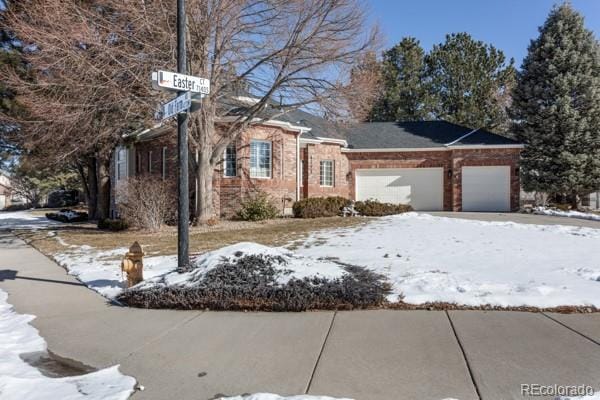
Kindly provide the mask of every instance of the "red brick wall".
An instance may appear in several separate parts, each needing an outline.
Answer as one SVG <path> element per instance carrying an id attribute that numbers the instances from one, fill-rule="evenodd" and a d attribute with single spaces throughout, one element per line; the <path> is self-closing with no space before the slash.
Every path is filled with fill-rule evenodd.
<path id="1" fill-rule="evenodd" d="M 320 143 L 322 144 L 308 144 L 302 150 L 302 155 L 304 162 L 303 187 L 304 197 L 318 197 L 337 196 L 350 197 L 350 186 L 349 165 L 348 158 L 341 151 L 341 146 L 336 144 Z M 334 181 L 332 187 L 320 186 L 320 162 L 330 160 L 334 162 Z"/>
<path id="2" fill-rule="evenodd" d="M 243 198 L 256 191 L 263 191 L 270 195 L 274 203 L 283 213 L 285 208 L 290 208 L 296 197 L 296 134 L 282 129 L 273 127 L 258 126 L 249 128 L 241 137 L 237 143 L 238 177 L 223 177 L 223 168 L 221 164 L 215 174 L 215 190 L 218 194 L 220 205 L 219 215 L 226 217 L 233 216 L 238 209 Z M 266 140 L 271 142 L 272 160 L 271 178 L 250 178 L 250 139 Z"/>
<path id="3" fill-rule="evenodd" d="M 520 149 L 457 149 L 449 151 L 384 152 L 346 153 L 350 162 L 351 175 L 350 186 L 351 197 L 355 199 L 355 170 L 373 168 L 428 168 L 439 167 L 444 168 L 443 174 L 444 178 L 444 193 L 443 206 L 445 211 L 462 211 L 462 166 L 492 166 L 507 165 L 511 167 L 511 209 L 516 210 L 519 206 L 520 181 L 517 170 L 519 163 Z M 448 176 L 448 170 L 452 170 L 452 177 Z"/>
<path id="4" fill-rule="evenodd" d="M 520 156 L 520 149 L 457 149 L 451 151 L 452 155 L 453 172 L 452 183 L 453 211 L 462 211 L 462 166 L 510 166 L 510 178 L 511 184 L 510 198 L 511 210 L 515 211 L 519 209 L 520 186 L 520 180 L 518 171 Z"/>

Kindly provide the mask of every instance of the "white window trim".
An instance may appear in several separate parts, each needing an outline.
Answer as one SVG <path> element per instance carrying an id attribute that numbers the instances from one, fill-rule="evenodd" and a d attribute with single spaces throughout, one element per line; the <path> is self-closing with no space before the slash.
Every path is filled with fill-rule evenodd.
<path id="1" fill-rule="evenodd" d="M 223 177 L 226 178 L 235 178 L 238 176 L 238 172 L 237 168 L 238 164 L 237 155 L 237 148 L 235 144 L 231 144 L 227 146 L 226 147 L 223 153 Z M 227 150 L 230 146 L 234 148 L 235 152 L 235 158 L 234 162 L 235 162 L 234 168 L 235 174 L 233 175 L 227 175 Z"/>
<path id="2" fill-rule="evenodd" d="M 162 178 L 163 180 L 166 179 L 166 161 L 167 147 L 162 147 Z"/>
<path id="3" fill-rule="evenodd" d="M 320 187 L 335 187 L 335 164 L 334 160 L 320 160 L 319 167 L 319 179 Z M 323 163 L 331 163 L 331 185 L 323 184 L 324 179 L 322 179 L 323 177 Z"/>
<path id="4" fill-rule="evenodd" d="M 272 172 L 273 166 L 273 155 L 272 151 L 273 149 L 272 142 L 267 140 L 251 139 L 250 144 L 250 152 L 251 150 L 250 159 L 250 178 L 255 179 L 272 179 L 273 171 Z M 267 143 L 269 146 L 269 163 L 268 176 L 254 176 L 252 172 L 252 144 L 253 142 L 260 143 Z"/>

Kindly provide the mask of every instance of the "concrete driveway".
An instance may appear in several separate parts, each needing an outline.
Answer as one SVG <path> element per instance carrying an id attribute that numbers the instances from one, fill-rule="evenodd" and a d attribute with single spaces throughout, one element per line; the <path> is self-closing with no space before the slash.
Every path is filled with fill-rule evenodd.
<path id="1" fill-rule="evenodd" d="M 553 225 L 563 225 L 594 228 L 600 229 L 600 221 L 543 215 L 519 213 L 507 213 L 485 212 L 443 212 L 426 212 L 429 214 L 442 217 L 446 217 L 486 221 L 512 222 L 526 224 Z"/>
<path id="2" fill-rule="evenodd" d="M 457 311 L 452 312 L 375 310 L 350 312 L 246 313 L 128 309 L 111 305 L 77 281 L 62 268 L 18 239 L 4 233 L 0 238 L 0 287 L 9 293 L 9 300 L 19 312 L 38 316 L 33 322 L 47 342 L 50 350 L 59 355 L 98 368 L 119 364 L 123 373 L 134 376 L 146 389 L 135 394 L 133 399 L 214 399 L 220 396 L 259 392 L 272 392 L 284 395 L 307 393 L 368 400 L 514 399 L 535 398 L 521 395 L 521 384 L 589 385 L 600 390 L 600 315 L 560 315 L 537 313 Z"/>

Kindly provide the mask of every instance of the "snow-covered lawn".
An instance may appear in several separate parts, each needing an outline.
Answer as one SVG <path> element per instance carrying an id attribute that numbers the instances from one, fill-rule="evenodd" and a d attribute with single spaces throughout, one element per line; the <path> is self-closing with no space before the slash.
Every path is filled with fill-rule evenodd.
<path id="1" fill-rule="evenodd" d="M 387 298 L 394 303 L 402 298 L 407 303 L 448 302 L 470 306 L 489 305 L 507 307 L 530 306 L 545 308 L 563 306 L 600 306 L 600 229 L 555 225 L 533 225 L 508 222 L 488 222 L 431 216 L 427 214 L 409 213 L 401 215 L 379 218 L 366 225 L 320 231 L 312 234 L 300 245 L 289 246 L 294 251 L 281 248 L 272 248 L 251 243 L 240 243 L 198 256 L 194 261 L 195 271 L 182 275 L 175 273 L 176 261 L 175 256 L 145 257 L 144 266 L 145 285 L 187 285 L 197 280 L 224 258 L 231 260 L 237 253 L 281 255 L 286 260 L 276 280 L 282 283 L 293 277 L 301 279 L 308 276 L 335 278 L 347 274 L 346 270 L 334 261 L 365 267 L 377 273 L 385 275 L 392 285 L 392 294 Z M 116 297 L 124 287 L 118 259 L 128 250 L 124 248 L 101 252 L 86 246 L 78 247 L 65 244 L 65 252 L 54 257 L 82 281 L 109 298 Z"/>
<path id="2" fill-rule="evenodd" d="M 555 216 L 589 220 L 600 221 L 600 214 L 588 213 L 577 211 L 564 211 L 558 210 L 542 207 L 537 207 L 532 211 L 536 214 Z"/>
<path id="3" fill-rule="evenodd" d="M 121 374 L 116 366 L 84 375 L 59 378 L 46 377 L 36 368 L 23 361 L 20 355 L 29 353 L 46 351 L 46 343 L 35 328 L 28 324 L 35 316 L 19 314 L 14 311 L 11 305 L 7 303 L 7 294 L 0 289 L 0 397 L 4 400 L 51 400 L 55 399 L 68 400 L 86 399 L 91 400 L 125 400 L 133 393 L 135 379 Z"/>
<path id="4" fill-rule="evenodd" d="M 60 222 L 47 219 L 44 215 L 37 215 L 27 210 L 23 211 L 0 211 L 0 230 L 17 229 L 35 229 L 44 228 L 61 224 Z"/>
<path id="5" fill-rule="evenodd" d="M 489 222 L 439 217 L 424 214 L 408 213 L 400 215 L 382 218 L 362 228 L 342 229 L 313 234 L 297 252 L 310 257 L 338 256 L 341 261 L 369 267 L 389 277 L 395 291 L 390 300 L 396 300 L 402 293 L 406 303 L 449 302 L 473 306 L 480 305 L 554 307 L 564 305 L 593 305 L 600 308 L 600 229 L 583 228 L 558 225 L 529 225 L 510 222 Z"/>

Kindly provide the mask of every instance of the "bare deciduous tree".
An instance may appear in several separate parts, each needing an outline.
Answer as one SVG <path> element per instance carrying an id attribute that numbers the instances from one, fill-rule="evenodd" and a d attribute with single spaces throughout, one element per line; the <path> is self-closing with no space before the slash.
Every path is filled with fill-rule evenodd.
<path id="1" fill-rule="evenodd" d="M 250 125 L 260 123 L 267 108 L 277 103 L 277 112 L 283 113 L 299 107 L 312 107 L 334 118 L 349 118 L 349 98 L 356 102 L 365 92 L 369 79 L 349 80 L 352 69 L 377 42 L 377 29 L 368 29 L 364 8 L 359 0 L 187 0 L 187 56 L 189 73 L 211 79 L 211 94 L 202 100 L 202 107 L 190 117 L 190 149 L 197 157 L 191 157 L 199 191 L 199 204 L 195 214 L 200 223 L 213 217 L 213 173 L 227 145 L 238 138 Z M 30 81 L 24 81 L 13 75 L 11 81 L 21 95 L 20 99 L 31 111 L 32 119 L 20 122 L 31 132 L 26 135 L 31 148 L 43 148 L 54 157 L 79 157 L 92 154 L 104 161 L 119 135 L 144 123 L 150 126 L 156 105 L 167 97 L 167 93 L 152 91 L 149 82 L 150 71 L 158 69 L 174 69 L 176 62 L 174 2 L 165 0 L 101 0 L 82 2 L 67 0 L 24 0 L 9 10 L 8 23 L 20 38 L 36 46 L 26 55 L 36 77 Z M 233 113 L 226 100 L 236 93 L 255 99 Z"/>

